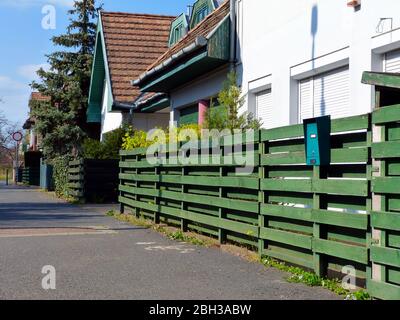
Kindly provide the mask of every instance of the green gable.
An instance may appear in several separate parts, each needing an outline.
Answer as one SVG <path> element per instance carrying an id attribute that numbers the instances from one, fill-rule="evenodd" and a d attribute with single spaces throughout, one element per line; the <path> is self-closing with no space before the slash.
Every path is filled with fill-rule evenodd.
<path id="1" fill-rule="evenodd" d="M 190 29 L 192 29 L 196 26 L 208 15 L 213 11 L 216 9 L 215 4 L 213 0 L 199 0 L 194 4 L 193 8 L 190 21 Z"/>
<path id="2" fill-rule="evenodd" d="M 188 32 L 189 27 L 188 18 L 186 14 L 182 14 L 174 20 L 171 25 L 170 35 L 169 40 L 169 47 L 171 47 L 187 34 Z"/>
<path id="3" fill-rule="evenodd" d="M 108 98 L 107 105 L 108 111 L 111 111 L 113 103 L 112 92 L 107 59 L 105 53 L 106 52 L 105 47 L 103 31 L 101 21 L 101 17 L 99 17 L 95 49 L 94 58 L 92 69 L 91 80 L 89 95 L 89 103 L 87 113 L 87 123 L 97 123 L 101 122 L 101 116 L 104 84 L 106 80 L 108 84 Z"/>

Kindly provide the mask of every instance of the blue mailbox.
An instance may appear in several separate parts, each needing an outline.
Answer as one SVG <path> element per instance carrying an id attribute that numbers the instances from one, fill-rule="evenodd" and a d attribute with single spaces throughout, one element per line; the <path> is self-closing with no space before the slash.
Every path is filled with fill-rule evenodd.
<path id="1" fill-rule="evenodd" d="M 331 121 L 330 116 L 324 116 L 316 118 L 306 119 L 303 121 L 304 129 L 305 144 L 306 164 L 313 166 L 322 166 L 329 165 L 331 161 L 331 147 L 330 143 L 331 127 Z"/>

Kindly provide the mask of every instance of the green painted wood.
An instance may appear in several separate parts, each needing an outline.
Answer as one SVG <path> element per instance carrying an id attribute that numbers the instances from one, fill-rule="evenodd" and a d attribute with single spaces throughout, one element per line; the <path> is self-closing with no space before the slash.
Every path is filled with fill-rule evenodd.
<path id="1" fill-rule="evenodd" d="M 312 179 L 261 179 L 260 186 L 261 190 L 272 191 L 286 191 L 295 192 L 312 193 Z"/>
<path id="2" fill-rule="evenodd" d="M 179 192 L 175 192 L 162 190 L 152 189 L 147 189 L 125 186 L 121 185 L 119 188 L 120 190 L 128 193 L 146 195 L 165 198 L 180 201 L 190 202 L 195 203 L 202 204 L 207 203 L 207 205 L 218 207 L 219 206 L 229 209 L 239 210 L 247 212 L 258 213 L 258 202 L 254 202 L 231 199 L 208 196 L 191 194 L 187 194 Z"/>
<path id="3" fill-rule="evenodd" d="M 238 188 L 253 189 L 255 190 L 259 188 L 259 183 L 258 179 L 253 178 L 241 177 L 200 177 L 202 178 L 187 176 L 177 176 L 168 175 L 164 176 L 161 176 L 159 182 L 164 183 L 189 184 L 202 186 L 219 187 L 227 187 Z"/>
<path id="4" fill-rule="evenodd" d="M 396 104 L 398 105 L 387 106 L 375 109 L 372 114 L 372 123 L 375 124 L 384 124 L 392 122 L 400 121 L 400 104 Z"/>
<path id="5" fill-rule="evenodd" d="M 369 154 L 367 147 L 362 147 L 358 148 L 333 149 L 331 151 L 331 164 L 342 163 L 367 162 Z M 263 155 L 261 157 L 261 165 L 286 165 L 290 164 L 305 165 L 305 151 L 299 151 L 297 152 L 280 153 Z"/>
<path id="6" fill-rule="evenodd" d="M 400 141 L 390 141 L 392 142 L 388 142 L 374 143 L 372 146 L 372 157 L 377 159 L 392 158 L 399 158 L 400 156 Z"/>
<path id="7" fill-rule="evenodd" d="M 400 177 L 374 177 L 372 180 L 372 191 L 376 193 L 396 194 L 400 194 Z"/>
<path id="8" fill-rule="evenodd" d="M 267 249 L 263 251 L 263 255 L 264 255 L 277 259 L 281 261 L 292 263 L 292 264 L 305 267 L 309 269 L 313 269 L 313 261 L 306 258 L 303 258 L 298 255 L 283 253 L 285 252 L 278 252 L 274 250 L 270 249 Z"/>
<path id="9" fill-rule="evenodd" d="M 379 229 L 391 230 L 400 231 L 400 213 L 382 212 L 371 212 L 371 223 L 372 227 Z"/>
<path id="10" fill-rule="evenodd" d="M 398 88 L 400 88 L 400 78 L 397 74 L 389 73 L 368 72 L 364 72 L 362 78 L 362 83 L 367 84 L 383 87 Z"/>
<path id="11" fill-rule="evenodd" d="M 370 295 L 376 298 L 386 300 L 399 300 L 400 298 L 400 286 L 399 286 L 392 284 L 376 281 L 371 279 L 367 279 L 367 290 Z"/>
<path id="12" fill-rule="evenodd" d="M 337 212 L 328 210 L 317 210 L 313 209 L 311 214 L 312 220 L 321 224 L 334 225 L 363 230 L 368 230 L 368 222 L 369 216 L 365 214 L 357 214 L 341 212 Z"/>
<path id="13" fill-rule="evenodd" d="M 142 155 L 146 155 L 147 149 L 148 148 L 137 148 L 133 150 L 120 150 L 120 156 L 131 156 Z"/>
<path id="14" fill-rule="evenodd" d="M 260 228 L 260 233 L 259 237 L 263 239 L 268 240 L 274 241 L 290 245 L 297 247 L 308 249 L 312 249 L 312 237 L 308 235 L 304 235 L 270 228 Z"/>
<path id="15" fill-rule="evenodd" d="M 261 215 L 271 216 L 291 219 L 312 222 L 311 209 L 280 205 L 266 204 L 261 204 L 260 211 Z"/>
<path id="16" fill-rule="evenodd" d="M 261 132 L 260 139 L 261 141 L 265 141 L 281 139 L 292 138 L 303 137 L 304 135 L 303 125 L 294 125 L 290 126 L 280 127 L 272 129 L 265 130 L 267 129 L 262 129 Z"/>
<path id="17" fill-rule="evenodd" d="M 400 266 L 400 250 L 391 248 L 383 247 L 372 245 L 370 249 L 370 257 L 373 262 L 380 264 L 398 267 Z"/>
<path id="18" fill-rule="evenodd" d="M 289 219 L 283 219 L 276 217 L 272 218 L 267 218 L 268 224 L 269 227 L 286 231 L 295 232 L 306 234 L 312 234 L 312 227 L 311 223 Z"/>
<path id="19" fill-rule="evenodd" d="M 337 194 L 342 195 L 367 196 L 368 194 L 368 181 L 359 180 L 335 179 L 328 180 L 322 179 L 319 180 L 315 179 L 261 179 L 261 190 L 298 192 L 309 193 L 315 192 L 318 193 Z"/>
<path id="20" fill-rule="evenodd" d="M 331 179 L 329 180 L 322 179 L 318 180 L 312 180 L 312 191 L 318 193 L 345 195 L 364 196 L 368 196 L 368 181 L 360 180 L 338 179 Z"/>
<path id="21" fill-rule="evenodd" d="M 315 239 L 314 237 L 313 242 L 313 250 L 320 253 L 352 261 L 358 262 L 362 264 L 368 264 L 368 251 L 366 247 L 356 246 L 338 242 L 320 239 Z"/>
<path id="22" fill-rule="evenodd" d="M 336 133 L 366 129 L 370 128 L 369 127 L 369 119 L 370 115 L 368 114 L 362 114 L 364 115 L 353 116 L 344 118 L 334 119 L 331 122 L 331 129 L 332 133 Z"/>

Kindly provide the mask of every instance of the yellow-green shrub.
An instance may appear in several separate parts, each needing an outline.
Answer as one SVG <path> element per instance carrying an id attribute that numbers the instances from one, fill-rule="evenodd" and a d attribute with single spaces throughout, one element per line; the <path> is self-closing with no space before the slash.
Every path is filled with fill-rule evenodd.
<path id="1" fill-rule="evenodd" d="M 187 139 L 187 137 L 179 138 L 179 134 L 184 130 L 194 130 L 198 139 L 201 135 L 201 127 L 196 124 L 190 124 L 188 125 L 184 125 L 178 128 L 173 128 L 165 130 L 158 128 L 152 131 L 149 137 L 147 132 L 140 130 L 135 130 L 132 128 L 130 128 L 123 139 L 122 149 L 127 150 L 131 150 L 137 148 L 148 147 L 156 142 L 164 144 L 168 144 L 173 136 L 177 141 L 183 141 Z"/>

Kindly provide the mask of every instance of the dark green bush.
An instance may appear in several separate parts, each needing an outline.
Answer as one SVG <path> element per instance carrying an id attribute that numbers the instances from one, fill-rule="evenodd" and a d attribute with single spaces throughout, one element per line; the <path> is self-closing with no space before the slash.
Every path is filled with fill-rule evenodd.
<path id="1" fill-rule="evenodd" d="M 53 172 L 54 186 L 56 194 L 59 197 L 64 197 L 64 198 L 68 196 L 68 177 L 69 161 L 72 160 L 72 157 L 68 155 L 63 155 L 65 156 L 60 156 L 55 158 L 50 162 L 53 166 Z"/>
<path id="2" fill-rule="evenodd" d="M 126 127 L 122 127 L 105 134 L 102 142 L 92 139 L 85 139 L 82 148 L 83 150 L 82 154 L 83 158 L 88 159 L 119 159 L 119 152 L 122 146 L 124 136 L 129 129 Z"/>

